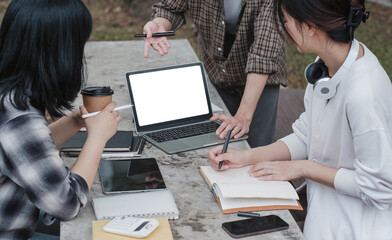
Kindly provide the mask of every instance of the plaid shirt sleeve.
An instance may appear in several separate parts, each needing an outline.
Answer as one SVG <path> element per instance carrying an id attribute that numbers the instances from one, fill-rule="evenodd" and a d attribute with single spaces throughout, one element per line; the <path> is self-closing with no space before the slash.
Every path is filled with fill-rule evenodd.
<path id="1" fill-rule="evenodd" d="M 51 215 L 61 220 L 69 220 L 76 216 L 82 207 L 87 203 L 88 197 L 88 188 L 87 184 L 83 178 L 76 174 L 70 173 L 69 169 L 65 167 L 57 149 L 51 137 L 51 133 L 43 116 L 29 112 L 31 113 L 22 114 L 11 119 L 1 127 L 0 142 L 2 148 L 5 154 L 1 168 L 1 172 L 14 182 L 20 188 L 22 188 L 30 202 L 38 208 Z M 20 203 L 20 200 L 15 199 L 14 204 Z"/>
<path id="2" fill-rule="evenodd" d="M 245 72 L 248 73 L 253 73 L 272 74 L 277 72 L 280 67 L 285 67 L 284 65 L 285 59 L 280 59 L 285 57 L 285 47 L 284 40 L 280 36 L 278 32 L 274 11 L 273 2 L 272 0 L 266 0 L 262 6 L 262 8 L 254 23 L 254 34 L 255 38 L 249 52 Z"/>
<path id="3" fill-rule="evenodd" d="M 157 2 L 157 3 L 153 5 L 153 10 L 152 19 L 159 17 L 164 18 L 168 20 L 172 23 L 172 29 L 175 30 L 179 29 L 180 27 L 186 23 L 184 15 L 184 13 L 187 9 L 188 5 L 186 0 L 162 0 Z"/>

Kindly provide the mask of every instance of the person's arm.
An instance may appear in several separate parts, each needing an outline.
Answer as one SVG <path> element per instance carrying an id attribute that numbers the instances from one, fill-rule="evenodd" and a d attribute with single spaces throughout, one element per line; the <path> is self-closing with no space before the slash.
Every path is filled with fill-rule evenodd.
<path id="1" fill-rule="evenodd" d="M 269 145 L 265 146 L 242 151 L 229 148 L 226 153 L 222 153 L 222 146 L 215 147 L 214 149 L 210 150 L 208 154 L 208 158 L 211 163 L 211 166 L 217 170 L 218 168 L 219 162 L 223 161 L 223 164 L 221 170 L 226 170 L 230 168 L 238 168 L 249 165 L 253 165 L 257 164 L 261 162 L 270 161 L 282 161 L 290 159 L 290 154 L 289 150 L 285 144 L 281 141 L 278 141 Z"/>
<path id="2" fill-rule="evenodd" d="M 60 158 L 58 150 L 53 143 L 50 130 L 47 126 L 45 118 L 38 114 L 25 114 L 13 119 L 6 124 L 2 126 L 0 137 L 0 143 L 7 156 L 1 164 L 1 172 L 26 192 L 28 200 L 38 208 L 60 220 L 69 220 L 75 217 L 88 200 L 89 189 L 85 180 L 80 176 L 69 171 L 63 164 L 63 160 Z"/>
<path id="3" fill-rule="evenodd" d="M 158 32 L 163 32 L 171 30 L 176 30 L 182 26 L 185 22 L 184 12 L 187 8 L 187 1 L 183 0 L 179 1 L 169 0 L 162 0 L 153 5 L 153 13 L 151 21 L 147 22 L 142 31 L 147 35 L 145 39 L 144 50 L 144 57 L 148 59 L 149 53 L 149 48 L 150 46 L 162 56 L 167 54 L 168 50 L 171 46 L 169 42 L 166 37 L 152 37 L 152 34 Z"/>
<path id="4" fill-rule="evenodd" d="M 271 75 L 276 73 L 281 67 L 285 65 L 285 45 L 278 32 L 277 27 L 272 0 L 268 0 L 263 4 L 259 14 L 254 22 L 254 41 L 249 51 L 246 67 L 244 70 L 247 74 L 247 78 L 244 93 L 237 113 L 233 117 L 224 115 L 215 115 L 210 119 L 213 121 L 220 119 L 223 123 L 221 127 L 217 129 L 216 133 L 223 139 L 226 135 L 228 130 L 233 128 L 233 135 L 237 139 L 248 132 L 257 103 L 262 93 L 267 82 Z"/>
<path id="5" fill-rule="evenodd" d="M 370 84 L 363 86 L 359 85 L 353 86 L 348 94 L 346 106 L 346 115 L 350 124 L 350 129 L 352 133 L 353 145 L 355 153 L 354 165 L 354 170 L 347 167 L 338 169 L 334 184 L 336 189 L 339 193 L 359 198 L 367 205 L 375 207 L 381 210 L 392 208 L 392 166 L 391 162 L 392 156 L 392 143 L 390 117 L 392 113 L 390 109 L 388 88 L 382 88 L 378 88 L 378 94 L 370 90 Z M 352 78 L 362 81 L 361 77 L 363 78 L 374 79 L 374 75 L 371 75 L 369 70 L 367 73 L 359 73 Z M 382 89 L 386 92 L 380 92 Z"/>
<path id="6" fill-rule="evenodd" d="M 83 127 L 85 126 L 84 121 L 81 116 L 80 111 L 81 110 L 75 110 L 67 115 L 67 116 L 62 117 L 49 125 L 49 129 L 51 130 L 52 136 L 54 142 L 57 147 L 58 148 L 78 131 Z"/>
<path id="7" fill-rule="evenodd" d="M 93 117 L 87 118 L 85 120 L 87 131 L 87 137 L 86 142 L 83 147 L 79 155 L 77 160 L 71 170 L 71 172 L 75 173 L 81 176 L 87 183 L 90 188 L 93 184 L 98 167 L 100 159 L 101 159 L 102 153 L 107 141 L 116 133 L 118 124 L 121 120 L 121 116 L 119 116 L 118 111 L 112 112 L 115 106 L 114 101 L 108 105 L 97 115 Z M 82 114 L 88 114 L 87 110 L 82 106 L 81 108 Z"/>
<path id="8" fill-rule="evenodd" d="M 327 166 L 314 161 L 308 160 L 301 160 L 291 161 L 287 160 L 285 161 L 264 161 L 259 163 L 252 166 L 249 172 L 251 177 L 259 178 L 259 180 L 268 181 L 288 181 L 301 178 L 306 178 L 330 187 L 334 189 L 334 180 L 338 169 Z"/>
<path id="9" fill-rule="evenodd" d="M 283 138 L 276 142 L 269 145 L 248 150 L 243 151 L 239 151 L 229 148 L 226 154 L 221 154 L 222 150 L 222 146 L 216 147 L 208 153 L 209 162 L 210 161 L 213 168 L 218 169 L 218 165 L 220 161 L 225 161 L 221 169 L 223 170 L 240 167 L 248 165 L 254 165 L 262 162 L 271 161 L 282 161 L 302 159 L 307 158 L 307 141 L 308 131 L 309 107 L 309 99 L 311 98 L 312 86 L 309 84 L 305 93 L 304 100 L 305 112 L 300 115 L 293 125 L 293 133 Z"/>
<path id="10" fill-rule="evenodd" d="M 213 121 L 220 120 L 222 123 L 216 131 L 220 138 L 224 139 L 226 137 L 228 130 L 232 129 L 232 137 L 239 138 L 245 134 L 249 133 L 249 128 L 252 121 L 253 115 L 262 92 L 268 79 L 268 75 L 264 74 L 250 73 L 247 76 L 247 80 L 243 96 L 239 107 L 236 114 L 233 116 L 222 114 L 216 114 L 209 120 Z"/>
<path id="11" fill-rule="evenodd" d="M 42 115 L 35 113 L 29 113 L 23 114 L 9 121 L 1 127 L 0 144 L 7 157 L 1 163 L 1 171 L 5 175 L 26 192 L 28 199 L 38 208 L 51 215 L 61 220 L 69 220 L 76 216 L 82 207 L 87 203 L 89 189 L 92 185 L 100 158 L 99 153 L 103 152 L 104 144 L 116 131 L 118 122 L 121 120 L 117 111 L 112 112 L 115 104 L 111 103 L 99 114 L 86 120 L 86 126 L 89 132 L 91 139 L 96 140 L 93 145 L 89 138 L 88 143 L 89 155 L 84 149 L 71 171 L 63 165 L 63 161 L 59 155 L 59 151 L 53 143 L 50 129 L 47 127 L 46 120 Z"/>

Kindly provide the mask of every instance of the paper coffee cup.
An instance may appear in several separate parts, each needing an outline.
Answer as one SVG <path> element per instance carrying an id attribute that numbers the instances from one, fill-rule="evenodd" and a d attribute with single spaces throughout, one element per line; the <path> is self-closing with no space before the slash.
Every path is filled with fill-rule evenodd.
<path id="1" fill-rule="evenodd" d="M 83 99 L 83 104 L 89 113 L 100 111 L 102 111 L 112 100 L 112 96 L 115 92 L 109 87 L 111 86 L 91 86 L 93 87 L 88 87 L 84 88 L 81 92 Z"/>

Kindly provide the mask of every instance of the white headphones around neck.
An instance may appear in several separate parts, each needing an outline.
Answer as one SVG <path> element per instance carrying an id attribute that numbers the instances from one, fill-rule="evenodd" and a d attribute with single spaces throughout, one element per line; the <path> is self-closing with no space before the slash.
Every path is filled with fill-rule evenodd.
<path id="1" fill-rule="evenodd" d="M 343 64 L 335 74 L 332 78 L 329 76 L 327 67 L 323 60 L 317 57 L 315 62 L 308 65 L 305 71 L 305 77 L 309 83 L 314 86 L 314 92 L 317 97 L 327 100 L 332 98 L 336 93 L 336 89 L 338 85 L 345 76 L 351 66 L 355 61 L 357 57 L 359 49 L 359 42 L 355 39 L 353 39 L 350 50 L 346 59 Z"/>

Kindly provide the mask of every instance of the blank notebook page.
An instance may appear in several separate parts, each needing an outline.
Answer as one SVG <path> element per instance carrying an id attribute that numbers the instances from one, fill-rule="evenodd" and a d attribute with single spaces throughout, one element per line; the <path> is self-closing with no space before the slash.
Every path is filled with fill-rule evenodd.
<path id="1" fill-rule="evenodd" d="M 235 169 L 231 169 L 224 171 L 218 171 L 214 169 L 209 166 L 201 166 L 201 168 L 207 179 L 212 183 L 222 183 L 243 182 L 258 182 L 257 178 L 250 177 L 248 173 L 250 166 L 248 166 L 241 168 Z"/>
<path id="2" fill-rule="evenodd" d="M 224 198 L 265 198 L 288 199 L 299 199 L 296 192 L 289 182 L 281 181 L 257 181 L 259 182 L 237 183 L 219 183 L 218 186 L 221 193 Z"/>

